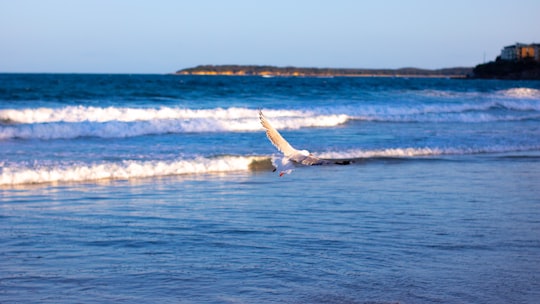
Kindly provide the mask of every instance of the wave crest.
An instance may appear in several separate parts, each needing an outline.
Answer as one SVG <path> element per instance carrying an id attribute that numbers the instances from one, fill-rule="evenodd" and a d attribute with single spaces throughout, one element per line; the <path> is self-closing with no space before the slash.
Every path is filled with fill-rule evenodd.
<path id="1" fill-rule="evenodd" d="M 489 147 L 475 148 L 471 147 L 463 148 L 439 148 L 435 147 L 411 148 L 394 148 L 367 150 L 361 149 L 355 149 L 343 151 L 330 151 L 317 154 L 318 157 L 329 159 L 356 159 L 379 158 L 410 158 L 427 156 L 452 155 L 466 155 L 488 153 L 497 153 L 520 152 L 540 150 L 540 146 L 491 146 Z"/>
<path id="2" fill-rule="evenodd" d="M 17 165 L 1 168 L 0 173 L 0 186 L 27 184 L 93 181 L 111 179 L 128 179 L 194 174 L 219 173 L 263 169 L 268 168 L 269 158 L 253 156 L 224 156 L 213 158 L 205 158 L 201 157 L 189 160 L 161 161 L 126 161 L 119 163 L 81 164 L 71 165 L 53 165 L 32 167 Z"/>
<path id="3" fill-rule="evenodd" d="M 16 138 L 31 139 L 68 139 L 82 137 L 122 138 L 154 134 L 179 133 L 221 132 L 246 132 L 258 131 L 262 129 L 258 120 L 258 111 L 244 108 L 212 109 L 197 110 L 174 108 L 147 109 L 125 108 L 102 108 L 77 106 L 55 109 L 49 108 L 0 110 L 0 121 L 5 122 L 0 127 L 0 140 Z M 307 127 L 333 127 L 344 123 L 350 118 L 346 115 L 340 114 L 320 115 L 312 112 L 288 110 L 265 110 L 268 116 L 272 117 L 275 127 L 281 129 L 295 129 Z"/>
<path id="4" fill-rule="evenodd" d="M 392 157 L 406 157 L 429 156 L 445 154 L 443 150 L 438 148 L 387 148 L 389 149 L 371 150 L 356 149 L 344 151 L 337 152 L 333 151 L 326 152 L 316 155 L 322 158 L 329 159 L 352 159 Z"/>
<path id="5" fill-rule="evenodd" d="M 530 100 L 494 100 L 481 102 L 461 103 L 432 104 L 406 105 L 366 106 L 360 109 L 354 109 L 350 111 L 351 119 L 359 120 L 389 122 L 464 122 L 468 123 L 483 122 L 508 121 L 516 121 L 536 119 L 540 119 L 540 101 L 532 99 Z"/>
<path id="6" fill-rule="evenodd" d="M 251 119 L 258 117 L 258 110 L 243 108 L 234 108 L 194 109 L 163 107 L 159 108 L 137 108 L 109 107 L 103 108 L 99 107 L 73 106 L 69 106 L 61 108 L 38 108 L 16 109 L 8 109 L 0 110 L 0 122 L 11 124 L 30 124 L 64 122 L 74 123 L 87 122 L 96 122 L 100 123 L 113 121 L 126 122 L 166 120 L 211 119 L 225 121 L 229 121 Z M 311 111 L 289 110 L 264 110 L 265 114 L 273 118 L 296 117 L 311 117 L 317 115 Z"/>
<path id="7" fill-rule="evenodd" d="M 513 88 L 505 90 L 499 91 L 500 94 L 506 97 L 517 98 L 536 98 L 536 99 L 540 98 L 540 90 L 531 88 L 525 88 L 521 87 L 519 88 Z"/>

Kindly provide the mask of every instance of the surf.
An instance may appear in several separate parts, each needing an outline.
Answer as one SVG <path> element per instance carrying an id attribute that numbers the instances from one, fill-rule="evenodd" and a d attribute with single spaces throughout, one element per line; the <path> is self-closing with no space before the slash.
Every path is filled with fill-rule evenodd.
<path id="1" fill-rule="evenodd" d="M 48 164 L 38 162 L 31 166 L 22 164 L 9 164 L 3 163 L 0 172 L 0 186 L 8 186 L 28 184 L 61 183 L 107 180 L 127 180 L 141 178 L 150 178 L 180 175 L 215 174 L 223 173 L 257 171 L 264 170 L 273 170 L 271 158 L 267 156 L 232 156 L 204 157 L 203 156 L 190 159 L 181 159 L 165 161 L 144 161 L 126 160 L 119 162 L 106 162 L 67 164 L 58 163 Z"/>
<path id="2" fill-rule="evenodd" d="M 492 145 L 494 146 L 478 147 L 420 147 L 414 147 L 375 149 L 352 149 L 341 151 L 329 151 L 317 153 L 321 158 L 330 159 L 343 159 L 356 160 L 382 158 L 413 158 L 424 157 L 462 155 L 489 154 L 516 152 L 536 151 L 540 150 L 540 146 L 535 145 L 507 146 L 502 146 Z"/>
<path id="3" fill-rule="evenodd" d="M 11 109 L 0 110 L 0 140 L 15 139 L 71 139 L 83 137 L 120 138 L 157 134 L 182 133 L 242 132 L 250 132 L 261 131 L 257 119 L 257 110 L 242 108 L 189 109 L 164 107 L 160 108 L 121 108 L 114 107 L 102 108 L 78 106 L 70 106 L 62 108 Z M 276 125 L 283 129 L 293 129 L 323 127 L 333 127 L 348 122 L 349 116 L 342 114 L 319 114 L 315 112 L 296 110 L 267 110 L 276 117 Z"/>

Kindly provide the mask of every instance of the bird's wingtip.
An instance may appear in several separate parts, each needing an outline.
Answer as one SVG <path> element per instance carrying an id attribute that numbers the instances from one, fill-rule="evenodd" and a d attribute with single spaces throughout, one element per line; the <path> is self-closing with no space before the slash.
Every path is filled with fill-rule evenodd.
<path id="1" fill-rule="evenodd" d="M 262 109 L 259 109 L 259 119 L 262 125 L 265 121 L 266 121 L 266 119 L 262 111 Z"/>

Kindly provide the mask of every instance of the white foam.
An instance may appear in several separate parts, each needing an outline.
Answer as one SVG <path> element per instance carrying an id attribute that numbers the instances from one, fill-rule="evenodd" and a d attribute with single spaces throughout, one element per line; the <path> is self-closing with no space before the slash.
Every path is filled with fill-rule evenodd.
<path id="1" fill-rule="evenodd" d="M 9 109 L 0 110 L 0 139 L 22 138 L 53 139 L 61 138 L 66 139 L 91 136 L 109 138 L 138 136 L 152 134 L 177 133 L 221 132 L 250 132 L 262 130 L 258 118 L 258 110 L 243 108 L 234 108 L 192 109 L 165 107 L 157 108 L 141 108 L 69 106 L 61 108 Z M 410 105 L 402 104 L 368 105 L 360 107 L 338 107 L 301 110 L 268 109 L 263 111 L 277 129 L 293 129 L 319 127 L 333 127 L 345 123 L 350 119 L 370 121 L 409 122 L 484 122 L 529 120 L 540 119 L 540 100 L 532 98 L 518 99 L 505 97 L 475 102 L 434 104 L 427 103 Z M 536 96 L 538 89 L 511 89 L 497 95 L 502 97 L 506 94 Z"/>
<path id="2" fill-rule="evenodd" d="M 351 119 L 371 121 L 408 122 L 479 122 L 510 121 L 536 119 L 540 119 L 540 101 L 535 99 L 525 100 L 519 100 L 496 99 L 488 101 L 464 103 L 429 104 L 407 105 L 366 106 L 361 108 L 350 109 L 349 114 Z"/>
<path id="3" fill-rule="evenodd" d="M 8 109 L 0 110 L 0 121 L 13 123 L 28 124 L 59 122 L 107 122 L 112 121 L 127 122 L 161 120 L 182 120 L 208 118 L 227 121 L 254 118 L 258 118 L 258 110 L 243 108 L 237 108 L 191 109 L 166 107 L 154 108 L 96 107 L 76 106 L 69 106 L 61 108 L 38 108 L 16 109 Z M 313 114 L 305 111 L 285 110 L 264 110 L 269 117 L 291 117 L 312 116 Z"/>
<path id="4" fill-rule="evenodd" d="M 464 100 L 477 100 L 480 98 L 501 98 L 506 99 L 510 98 L 515 99 L 540 99 L 540 89 L 521 87 L 514 88 L 499 90 L 491 92 L 471 91 L 453 91 L 430 89 L 423 90 L 410 92 L 413 96 L 418 94 L 423 96 L 439 98 L 445 99 Z"/>
<path id="5" fill-rule="evenodd" d="M 369 150 L 359 149 L 354 149 L 336 152 L 337 151 L 329 151 L 315 154 L 319 157 L 329 159 L 345 159 L 368 158 L 408 158 L 428 156 L 449 155 L 466 155 L 486 153 L 496 153 L 519 152 L 536 150 L 540 150 L 540 146 L 489 146 L 491 147 L 475 148 L 432 148 L 428 147 L 420 148 L 393 148 Z"/>
<path id="6" fill-rule="evenodd" d="M 319 157 L 329 159 L 346 159 L 365 158 L 388 157 L 406 157 L 429 156 L 445 154 L 444 150 L 437 148 L 429 148 L 391 148 L 387 149 L 371 150 L 355 149 L 343 151 L 338 152 L 334 151 L 325 152 L 317 155 Z"/>
<path id="7" fill-rule="evenodd" d="M 216 158 L 200 158 L 170 161 L 126 161 L 119 163 L 113 163 L 109 162 L 93 164 L 59 165 L 33 166 L 35 167 L 21 166 L 13 165 L 9 167 L 5 167 L 0 170 L 0 185 L 34 184 L 38 183 L 71 182 L 92 181 L 106 179 L 126 179 L 154 177 L 173 175 L 198 174 L 243 171 L 248 171 L 251 163 L 262 159 L 261 157 L 249 156 L 225 156 Z"/>
<path id="8" fill-rule="evenodd" d="M 506 97 L 517 98 L 524 98 L 526 99 L 533 98 L 537 99 L 540 98 L 540 91 L 539 89 L 527 88 L 519 87 L 521 88 L 513 88 L 505 90 L 499 91 L 500 94 Z"/>
<path id="9" fill-rule="evenodd" d="M 124 108 L 100 108 L 79 106 L 56 109 L 49 108 L 0 110 L 0 121 L 7 123 L 0 127 L 0 139 L 22 138 L 53 139 L 65 139 L 89 136 L 109 138 L 138 136 L 152 134 L 177 133 L 262 131 L 258 118 L 258 110 L 239 108 L 195 110 L 174 108 L 146 109 Z M 350 118 L 346 115 L 319 115 L 313 112 L 288 110 L 266 110 L 265 114 L 272 118 L 272 122 L 278 129 L 295 129 L 307 127 L 330 127 L 345 123 Z"/>

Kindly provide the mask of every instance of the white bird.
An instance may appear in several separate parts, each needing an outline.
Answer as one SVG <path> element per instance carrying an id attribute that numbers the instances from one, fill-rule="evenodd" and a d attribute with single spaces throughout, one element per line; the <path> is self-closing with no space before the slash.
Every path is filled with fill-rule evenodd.
<path id="1" fill-rule="evenodd" d="M 298 150 L 291 146 L 270 123 L 263 114 L 261 110 L 259 110 L 259 116 L 260 122 L 266 131 L 266 135 L 270 141 L 278 150 L 284 154 L 284 159 L 281 161 L 284 166 L 284 170 L 281 170 L 280 175 L 281 176 L 286 173 L 291 173 L 292 164 L 290 162 L 308 166 L 317 165 L 328 165 L 332 164 L 347 165 L 352 162 L 349 160 L 337 160 L 323 159 L 313 156 L 308 150 Z"/>

